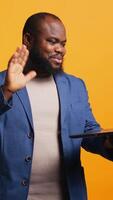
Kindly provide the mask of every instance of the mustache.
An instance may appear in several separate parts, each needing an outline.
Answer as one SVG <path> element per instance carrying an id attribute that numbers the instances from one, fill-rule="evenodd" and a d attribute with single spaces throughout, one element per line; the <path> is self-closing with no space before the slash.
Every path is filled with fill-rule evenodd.
<path id="1" fill-rule="evenodd" d="M 53 58 L 62 59 L 63 61 L 64 55 L 61 53 L 50 53 L 48 56 L 48 58 Z"/>

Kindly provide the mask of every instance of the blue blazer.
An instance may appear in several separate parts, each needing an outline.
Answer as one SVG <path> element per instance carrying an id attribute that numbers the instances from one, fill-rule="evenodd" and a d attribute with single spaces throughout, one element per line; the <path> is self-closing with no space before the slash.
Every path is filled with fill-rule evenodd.
<path id="1" fill-rule="evenodd" d="M 105 149 L 103 145 L 104 138 L 82 139 L 72 139 L 68 136 L 72 133 L 84 133 L 84 132 L 100 130 L 100 126 L 95 120 L 88 102 L 88 98 L 86 88 L 83 81 L 73 76 L 62 73 L 54 76 L 58 92 L 59 99 L 60 105 L 60 114 L 61 136 L 61 140 L 63 152 L 64 168 L 69 196 L 69 200 L 87 200 L 87 195 L 84 175 L 84 171 L 80 161 L 80 148 L 81 146 L 87 150 L 92 152 L 97 153 L 111 160 L 113 159 L 113 154 Z M 32 162 L 30 158 L 33 154 L 33 144 L 34 136 L 32 116 L 30 104 L 26 88 L 23 88 L 14 94 L 12 98 L 7 102 L 4 98 L 1 88 L 0 90 L 0 200 L 27 200 Z M 0 72 L 0 85 L 3 85 L 5 76 L 5 72 Z"/>

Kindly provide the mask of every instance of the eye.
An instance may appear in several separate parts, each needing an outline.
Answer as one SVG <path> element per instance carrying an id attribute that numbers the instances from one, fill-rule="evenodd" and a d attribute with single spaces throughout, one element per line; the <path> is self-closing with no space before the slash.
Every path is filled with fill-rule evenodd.
<path id="1" fill-rule="evenodd" d="M 54 39 L 48 39 L 47 41 L 51 44 L 53 45 L 57 43 L 58 42 Z"/>

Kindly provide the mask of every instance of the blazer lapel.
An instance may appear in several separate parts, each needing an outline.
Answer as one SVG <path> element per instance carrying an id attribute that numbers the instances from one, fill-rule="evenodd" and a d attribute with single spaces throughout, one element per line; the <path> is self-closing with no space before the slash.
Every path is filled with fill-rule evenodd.
<path id="1" fill-rule="evenodd" d="M 69 94 L 68 89 L 69 89 L 67 80 L 66 79 L 66 78 L 63 73 L 59 74 L 56 74 L 54 77 L 55 80 L 58 93 L 60 105 L 60 110 L 61 120 L 61 124 L 62 128 L 65 128 L 65 123 L 64 123 L 66 119 L 66 116 L 69 103 L 69 97 L 68 99 Z"/>
<path id="2" fill-rule="evenodd" d="M 33 121 L 31 108 L 29 99 L 28 94 L 26 88 L 22 88 L 24 89 L 20 90 L 16 93 L 18 96 L 22 104 L 22 106 L 23 106 L 27 116 L 32 128 L 33 128 Z"/>

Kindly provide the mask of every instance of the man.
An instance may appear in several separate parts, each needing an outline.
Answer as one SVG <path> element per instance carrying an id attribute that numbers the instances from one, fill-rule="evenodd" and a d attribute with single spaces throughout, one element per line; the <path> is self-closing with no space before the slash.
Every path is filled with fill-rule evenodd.
<path id="1" fill-rule="evenodd" d="M 48 13 L 38 13 L 29 17 L 25 24 L 23 31 L 23 44 L 21 48 L 18 48 L 12 57 L 9 62 L 7 71 L 1 73 L 0 78 L 0 159 L 0 200 L 62 200 L 87 200 L 85 181 L 83 168 L 80 161 L 80 148 L 81 146 L 88 151 L 102 155 L 108 159 L 113 160 L 113 154 L 112 137 L 108 138 L 102 137 L 90 139 L 72 139 L 68 136 L 72 133 L 82 133 L 99 131 L 100 127 L 93 115 L 89 106 L 87 92 L 83 81 L 73 76 L 67 74 L 63 72 L 63 59 L 65 54 L 66 34 L 65 28 L 61 20 L 55 15 Z"/>

